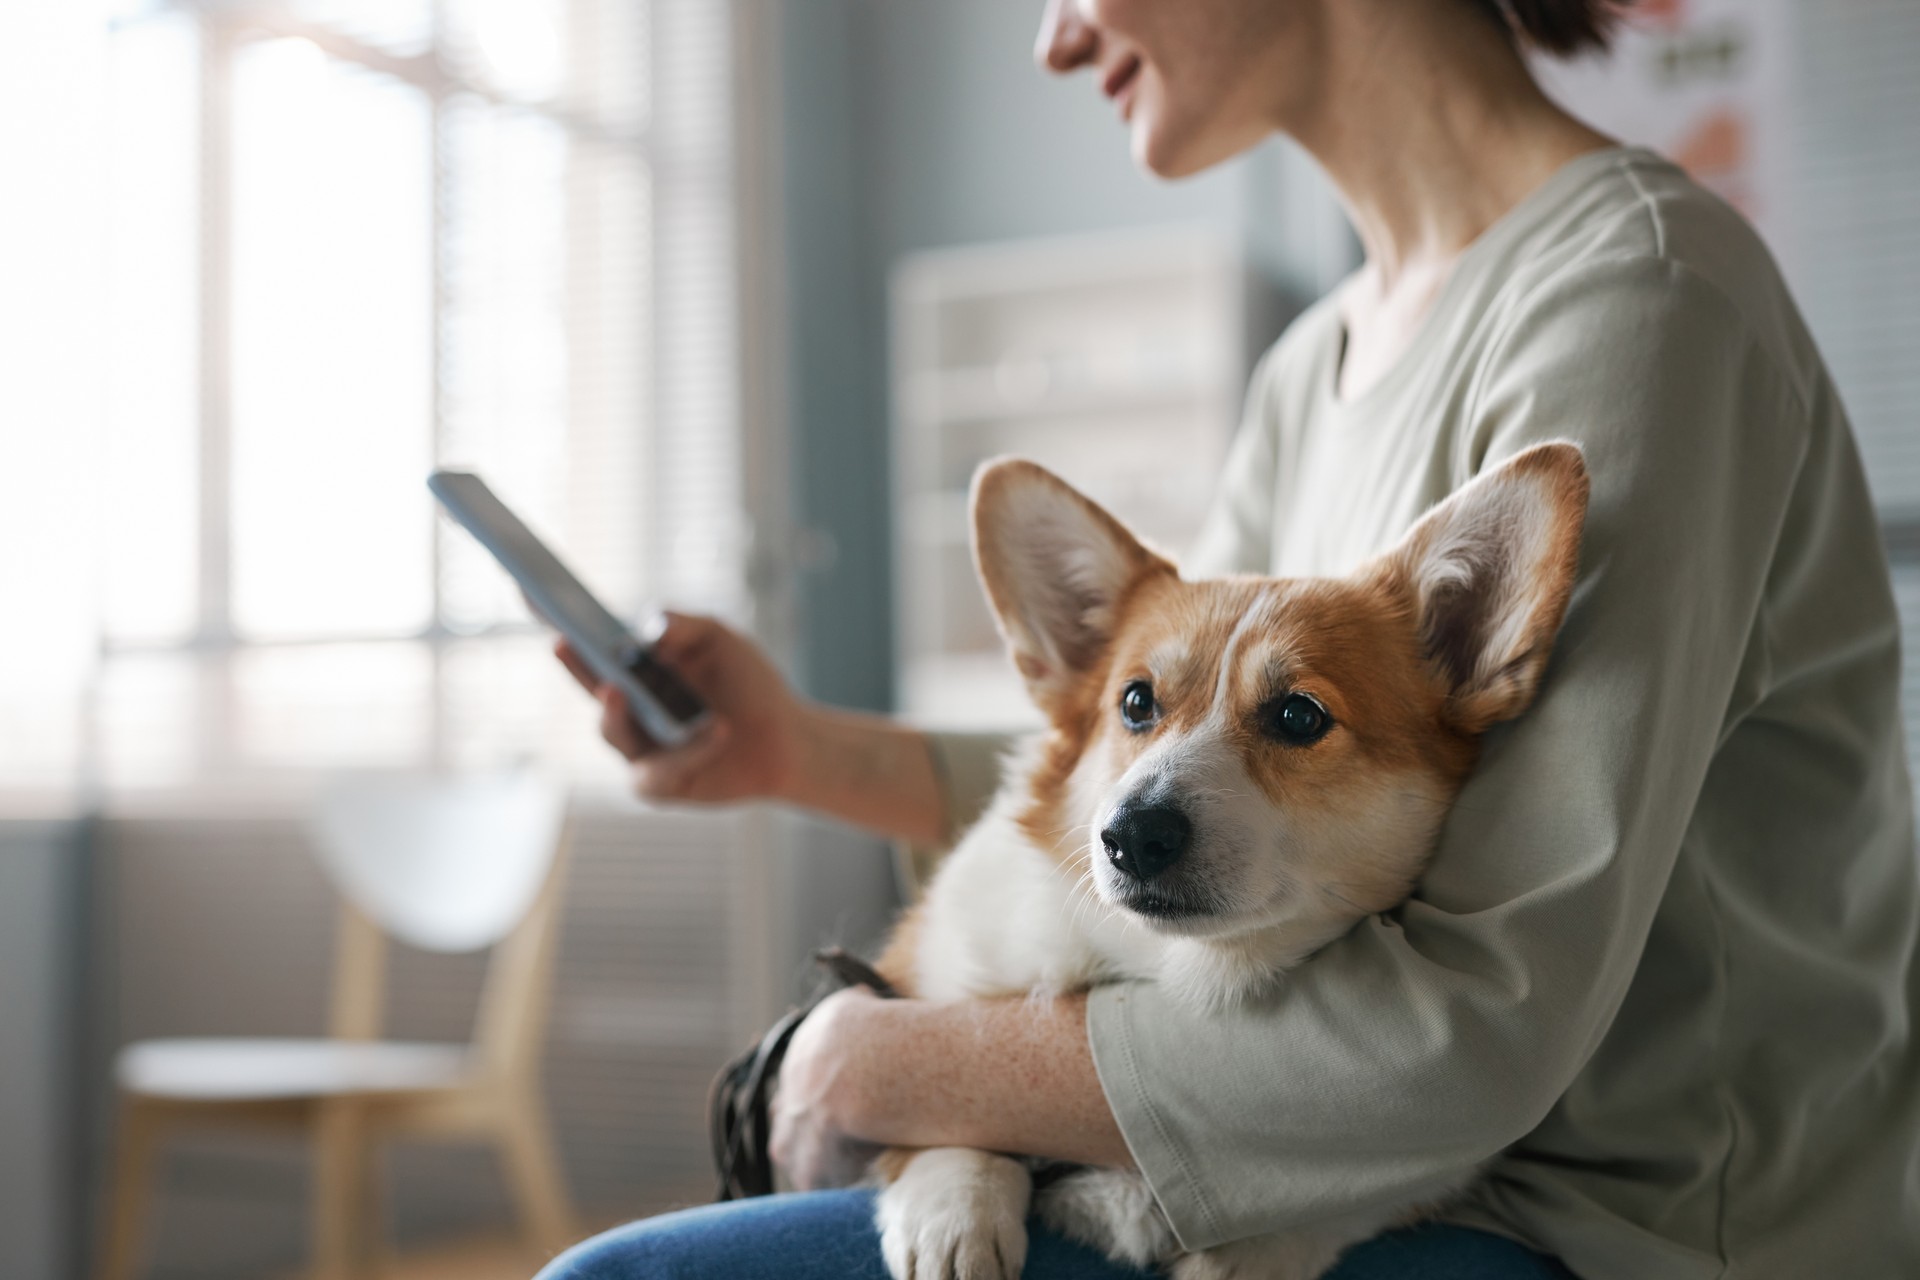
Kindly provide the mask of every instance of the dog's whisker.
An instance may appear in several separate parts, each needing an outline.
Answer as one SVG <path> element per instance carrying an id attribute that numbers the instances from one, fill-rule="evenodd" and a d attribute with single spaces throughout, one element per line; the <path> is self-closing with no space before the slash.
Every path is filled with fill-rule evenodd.
<path id="1" fill-rule="evenodd" d="M 1094 887 L 1095 871 L 1089 844 L 1087 848 L 1086 868 L 1076 881 L 1072 891 L 1074 903 L 1069 928 L 1077 933 L 1087 910 L 1099 899 Z"/>
<path id="2" fill-rule="evenodd" d="M 1069 929 L 1078 933 L 1089 912 L 1099 912 L 1103 917 L 1112 918 L 1118 913 L 1097 892 L 1093 847 L 1090 841 L 1079 853 L 1084 859 L 1084 869 L 1077 878 L 1070 892 L 1074 902 Z"/>

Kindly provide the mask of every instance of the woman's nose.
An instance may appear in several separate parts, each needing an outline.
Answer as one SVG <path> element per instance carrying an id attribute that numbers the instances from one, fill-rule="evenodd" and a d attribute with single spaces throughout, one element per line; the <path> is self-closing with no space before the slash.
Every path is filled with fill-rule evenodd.
<path id="1" fill-rule="evenodd" d="M 1098 33 L 1082 16 L 1079 0 L 1048 0 L 1035 46 L 1035 60 L 1043 68 L 1060 73 L 1070 72 L 1092 61 L 1098 46 Z"/>

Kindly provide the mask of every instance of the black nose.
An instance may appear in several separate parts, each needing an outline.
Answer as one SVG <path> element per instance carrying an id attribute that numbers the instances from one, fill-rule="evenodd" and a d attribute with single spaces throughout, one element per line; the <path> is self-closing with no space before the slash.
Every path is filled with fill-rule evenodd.
<path id="1" fill-rule="evenodd" d="M 1179 810 L 1167 807 L 1138 807 L 1124 803 L 1112 815 L 1101 833 L 1102 842 L 1112 864 L 1126 875 L 1140 881 L 1151 880 L 1182 857 L 1191 834 L 1191 823 Z"/>

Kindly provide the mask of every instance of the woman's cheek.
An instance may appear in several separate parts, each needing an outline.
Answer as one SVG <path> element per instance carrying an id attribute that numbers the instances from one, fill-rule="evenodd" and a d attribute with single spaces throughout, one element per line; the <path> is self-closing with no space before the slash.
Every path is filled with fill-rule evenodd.
<path id="1" fill-rule="evenodd" d="M 1185 33 L 1190 38 L 1197 33 L 1194 18 L 1185 8 L 1191 0 L 1078 0 L 1080 11 L 1085 21 L 1106 39 L 1117 40 L 1125 49 L 1138 54 L 1150 64 L 1170 45 L 1178 48 Z"/>
<path id="2" fill-rule="evenodd" d="M 1069 0 L 1087 20 L 1123 35 L 1131 35 L 1123 26 L 1138 19 L 1143 6 L 1140 0 Z"/>

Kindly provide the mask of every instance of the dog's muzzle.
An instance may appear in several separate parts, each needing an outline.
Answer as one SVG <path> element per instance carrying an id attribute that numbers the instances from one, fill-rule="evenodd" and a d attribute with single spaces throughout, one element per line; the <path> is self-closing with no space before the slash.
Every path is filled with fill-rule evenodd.
<path id="1" fill-rule="evenodd" d="M 1192 823 L 1181 810 L 1165 805 L 1140 805 L 1128 801 L 1117 807 L 1103 826 L 1100 837 L 1109 861 L 1118 872 L 1132 880 L 1144 884 L 1179 862 L 1186 852 L 1192 835 Z"/>

